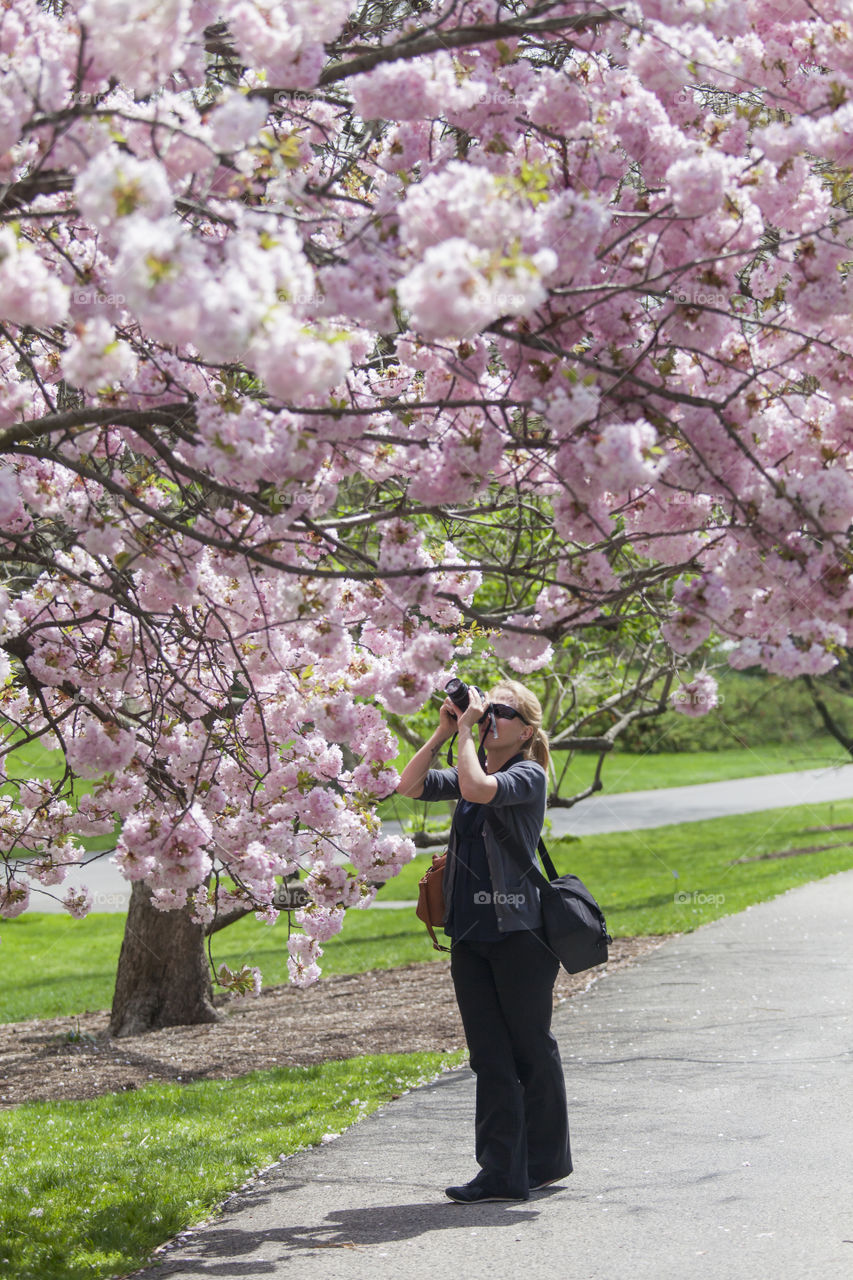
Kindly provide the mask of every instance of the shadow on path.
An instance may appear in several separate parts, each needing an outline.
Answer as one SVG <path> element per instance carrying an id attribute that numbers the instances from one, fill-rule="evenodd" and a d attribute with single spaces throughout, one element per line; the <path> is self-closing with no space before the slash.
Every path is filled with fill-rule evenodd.
<path id="1" fill-rule="evenodd" d="M 181 1260 L 170 1265 L 167 1254 L 156 1274 L 160 1278 L 176 1273 L 247 1277 L 276 1274 L 282 1262 L 298 1263 L 301 1256 L 325 1249 L 353 1250 L 411 1240 L 438 1230 L 461 1228 L 470 1233 L 473 1227 L 514 1229 L 538 1217 L 538 1205 L 562 1191 L 556 1187 L 537 1194 L 536 1201 L 512 1203 L 492 1202 L 477 1206 L 417 1201 L 409 1203 L 334 1210 L 321 1223 L 250 1231 L 223 1226 L 206 1228 L 203 1234 L 184 1243 Z M 275 1199 L 285 1213 L 288 1191 L 299 1191 L 311 1184 L 296 1182 L 277 1190 Z M 273 1197 L 253 1193 L 253 1204 L 260 1207 Z M 263 1249 L 268 1257 L 254 1256 Z"/>

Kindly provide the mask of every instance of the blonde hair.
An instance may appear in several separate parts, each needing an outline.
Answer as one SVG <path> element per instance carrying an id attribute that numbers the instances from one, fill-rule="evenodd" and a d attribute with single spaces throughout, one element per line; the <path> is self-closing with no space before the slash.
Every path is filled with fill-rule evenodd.
<path id="1" fill-rule="evenodd" d="M 520 682 L 509 679 L 503 679 L 490 691 L 489 700 L 494 701 L 507 700 L 506 694 L 534 731 L 523 747 L 523 754 L 540 764 L 547 774 L 550 761 L 550 753 L 547 733 L 542 727 L 543 715 L 541 705 L 536 695 Z"/>

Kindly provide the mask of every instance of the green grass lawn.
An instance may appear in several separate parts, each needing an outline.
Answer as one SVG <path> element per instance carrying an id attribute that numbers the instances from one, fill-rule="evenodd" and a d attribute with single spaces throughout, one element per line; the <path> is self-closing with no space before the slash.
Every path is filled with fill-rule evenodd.
<path id="1" fill-rule="evenodd" d="M 15 920 L 0 922 L 2 953 L 9 978 L 0 991 L 0 1022 L 78 1014 L 110 1007 L 124 924 L 123 914 L 94 913 L 81 922 L 64 915 L 28 912 Z M 439 954 L 424 946 L 425 933 L 410 911 L 366 910 L 350 911 L 341 935 L 325 944 L 322 965 L 324 974 L 360 972 L 429 960 Z M 287 920 L 283 915 L 275 926 L 260 924 L 251 915 L 213 936 L 212 949 L 216 966 L 224 961 L 235 969 L 246 963 L 260 965 L 266 986 L 287 982 Z"/>
<path id="2" fill-rule="evenodd" d="M 8 776 L 12 778 L 22 778 L 35 777 L 48 778 L 55 782 L 61 779 L 65 770 L 65 763 L 61 752 L 57 749 L 48 749 L 37 740 L 19 746 L 9 755 L 7 767 Z"/>
<path id="3" fill-rule="evenodd" d="M 658 789 L 816 768 L 830 764 L 849 764 L 851 760 L 834 739 L 826 736 L 804 743 L 771 743 L 758 748 L 744 748 L 721 751 L 674 752 L 639 755 L 616 752 L 605 762 L 602 775 L 605 790 L 610 793 Z M 576 755 L 560 788 L 560 796 L 571 796 L 592 782 L 596 761 L 594 757 Z"/>
<path id="4" fill-rule="evenodd" d="M 853 848 L 840 848 L 788 858 L 733 865 L 733 859 L 804 846 L 842 843 L 853 838 L 853 832 L 815 833 L 806 828 L 827 823 L 853 822 L 852 801 L 769 811 L 634 832 L 552 841 L 549 846 L 559 871 L 573 871 L 588 883 L 605 909 L 613 935 L 683 932 L 809 881 L 853 866 Z M 80 922 L 64 916 L 27 914 L 1 927 L 7 981 L 0 997 L 0 1022 L 68 1015 L 109 1007 L 124 922 L 120 915 L 95 914 Z M 440 959 L 411 909 L 385 910 L 350 911 L 341 935 L 325 944 L 322 964 L 324 973 L 349 973 Z M 286 981 L 286 919 L 271 928 L 248 917 L 213 937 L 215 962 L 258 964 L 268 985 Z M 380 899 L 415 899 L 418 882 L 432 855 L 423 854 L 380 890 Z"/>
<path id="5" fill-rule="evenodd" d="M 0 1274 L 6 1280 L 87 1280 L 123 1274 L 142 1265 L 154 1247 L 205 1216 L 251 1174 L 306 1146 L 322 1142 L 403 1092 L 425 1082 L 462 1060 L 464 1055 L 431 1053 L 366 1057 L 308 1067 L 256 1072 L 234 1080 L 148 1086 L 140 1091 L 103 1096 L 92 1101 L 27 1104 L 0 1114 Z"/>

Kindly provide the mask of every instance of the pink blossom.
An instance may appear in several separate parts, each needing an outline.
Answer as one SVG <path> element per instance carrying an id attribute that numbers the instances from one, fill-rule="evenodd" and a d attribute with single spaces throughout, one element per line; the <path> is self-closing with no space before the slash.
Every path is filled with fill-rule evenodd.
<path id="1" fill-rule="evenodd" d="M 0 228 L 0 317 L 17 325 L 44 325 L 61 324 L 68 312 L 68 288 L 56 278 L 55 271 L 34 249 L 18 239 L 12 227 L 7 225 Z"/>
<path id="2" fill-rule="evenodd" d="M 685 715 L 695 717 L 706 714 L 718 705 L 718 689 L 716 681 L 707 673 L 701 672 L 691 680 L 676 687 L 670 695 L 670 702 L 672 709 Z"/>
<path id="3" fill-rule="evenodd" d="M 351 366 L 351 356 L 347 336 L 342 332 L 311 330 L 295 317 L 290 306 L 281 306 L 267 314 L 263 328 L 253 338 L 248 349 L 248 355 L 266 384 L 271 394 L 283 402 L 298 401 L 316 393 L 323 393 L 341 384 Z"/>
<path id="4" fill-rule="evenodd" d="M 112 861 L 129 881 L 145 880 L 154 872 L 156 865 L 155 856 L 142 854 L 122 844 Z"/>
<path id="5" fill-rule="evenodd" d="M 188 898 L 187 889 L 171 885 L 160 885 L 151 890 L 151 904 L 156 910 L 164 911 L 179 910 L 186 906 Z"/>
<path id="6" fill-rule="evenodd" d="M 173 196 L 166 169 L 157 160 L 149 159 L 141 161 L 114 146 L 98 153 L 80 173 L 75 184 L 75 198 L 83 216 L 102 231 L 120 228 L 126 218 L 140 216 L 155 222 L 169 214 L 173 206 Z"/>
<path id="7" fill-rule="evenodd" d="M 318 777 L 330 781 L 336 779 L 341 773 L 343 766 L 343 759 L 341 749 L 336 745 L 324 745 L 320 749 L 312 753 L 312 766 Z"/>
<path id="8" fill-rule="evenodd" d="M 224 859 L 239 878 L 240 882 L 259 895 L 271 895 L 274 891 L 274 883 L 277 861 L 260 841 L 249 841 L 244 851 L 230 855 Z"/>
<path id="9" fill-rule="evenodd" d="M 206 926 L 214 920 L 216 914 L 214 905 L 210 897 L 210 892 L 207 886 L 200 885 L 191 897 L 193 909 L 193 918 L 197 924 Z"/>
<path id="10" fill-rule="evenodd" d="M 55 834 L 47 847 L 28 863 L 29 874 L 44 886 L 51 886 L 63 883 L 67 877 L 71 866 L 82 862 L 84 851 L 82 846 L 61 834 L 62 817 L 54 812 L 49 816 L 60 821 L 55 823 Z M 36 820 L 27 825 L 32 832 L 39 826 Z"/>
<path id="11" fill-rule="evenodd" d="M 450 54 L 439 53 L 434 56 L 381 65 L 370 72 L 352 77 L 349 84 L 358 114 L 365 119 L 392 117 L 399 120 L 410 120 L 441 115 L 444 111 L 473 106 L 486 86 L 475 80 L 460 80 Z"/>
<path id="12" fill-rule="evenodd" d="M 392 836 L 383 836 L 374 841 L 369 862 L 361 867 L 362 872 L 369 873 L 371 881 L 382 883 L 396 875 L 400 869 L 415 857 L 416 851 L 413 841 L 406 837 Z"/>
<path id="13" fill-rule="evenodd" d="M 675 160 L 666 171 L 666 181 L 670 188 L 675 209 L 680 216 L 693 218 L 709 213 L 719 207 L 724 194 L 727 178 L 725 158 L 707 151 Z"/>
<path id="14" fill-rule="evenodd" d="M 325 0 L 323 5 L 308 4 L 306 0 L 221 0 L 219 11 L 247 64 L 269 70 L 273 83 L 295 87 L 314 84 L 322 66 L 323 44 L 337 35 L 349 16 L 351 6 L 348 0 Z"/>
<path id="15" fill-rule="evenodd" d="M 310 715 L 318 731 L 329 741 L 352 742 L 358 724 L 357 709 L 352 697 L 345 693 L 339 693 L 322 701 L 317 699 L 310 707 Z"/>
<path id="16" fill-rule="evenodd" d="M 213 144 L 221 151 L 235 151 L 255 137 L 266 121 L 268 110 L 266 103 L 262 98 L 250 98 L 241 93 L 232 91 L 226 93 L 216 106 L 208 118 Z"/>
<path id="17" fill-rule="evenodd" d="M 422 705 L 433 690 L 435 682 L 429 673 L 394 670 L 390 672 L 382 682 L 379 695 L 387 709 L 398 714 L 407 714 L 415 712 Z"/>
<path id="18" fill-rule="evenodd" d="M 395 789 L 399 781 L 399 775 L 395 769 L 379 767 L 376 763 L 372 764 L 363 763 L 357 766 L 352 775 L 352 785 L 359 791 L 375 799 L 381 799 L 391 794 Z"/>
<path id="19" fill-rule="evenodd" d="M 9 468 L 5 466 L 0 468 L 0 524 L 6 526 L 22 512 L 22 507 L 17 483 L 14 472 Z M 6 601 L 8 606 L 8 595 Z"/>
<path id="20" fill-rule="evenodd" d="M 339 812 L 342 805 L 340 800 L 330 791 L 325 788 L 315 787 L 310 790 L 299 802 L 303 822 L 316 830 L 334 829 L 337 823 Z"/>
<path id="21" fill-rule="evenodd" d="M 553 656 L 553 648 L 549 639 L 537 631 L 540 621 L 539 617 L 528 618 L 522 615 L 512 615 L 506 619 L 510 625 L 524 627 L 523 631 L 505 630 L 491 642 L 498 657 L 505 659 L 515 671 L 525 674 L 540 669 L 548 664 Z"/>
<path id="22" fill-rule="evenodd" d="M 80 777 L 95 777 L 105 773 L 115 773 L 125 768 L 133 758 L 136 748 L 136 737 L 132 731 L 120 729 L 114 722 L 102 722 L 92 717 L 86 717 L 80 731 L 67 743 L 66 757 L 71 767 Z"/>
<path id="23" fill-rule="evenodd" d="M 537 208 L 536 238 L 552 248 L 557 258 L 554 275 L 561 282 L 587 280 L 598 248 L 604 241 L 612 223 L 611 213 L 606 203 L 588 193 L 582 194 L 576 191 L 562 191 Z"/>
<path id="24" fill-rule="evenodd" d="M 463 250 L 470 245 L 484 251 L 504 250 L 520 234 L 529 215 L 521 201 L 513 200 L 492 173 L 483 166 L 451 161 L 437 172 L 428 174 L 422 181 L 409 187 L 400 212 L 402 241 L 413 254 L 422 257 L 430 247 L 443 246 L 448 250 L 458 244 Z M 410 63 L 408 68 L 399 68 L 410 74 Z"/>
<path id="25" fill-rule="evenodd" d="M 780 643 L 765 645 L 762 650 L 762 663 L 770 673 L 788 678 L 794 678 L 801 675 L 822 675 L 835 666 L 837 660 L 832 650 L 832 646 L 818 642 L 797 641 L 794 637 L 785 637 Z"/>
<path id="26" fill-rule="evenodd" d="M 540 70 L 537 84 L 528 106 L 528 112 L 533 122 L 566 133 L 589 119 L 589 104 L 578 81 L 561 72 L 543 66 Z"/>
<path id="27" fill-rule="evenodd" d="M 317 961 L 323 953 L 316 939 L 305 934 L 293 934 L 286 940 L 289 954 L 288 965 L 291 981 L 295 986 L 308 987 L 320 977 L 320 970 Z"/>
<path id="28" fill-rule="evenodd" d="M 845 467 L 835 466 L 803 476 L 797 483 L 797 495 L 823 529 L 844 532 L 853 521 L 853 476 Z"/>
<path id="29" fill-rule="evenodd" d="M 26 883 L 12 876 L 7 879 L 4 883 L 0 883 L 0 916 L 7 919 L 14 918 L 26 911 L 29 905 L 30 889 Z"/>
<path id="30" fill-rule="evenodd" d="M 383 728 L 361 740 L 359 744 L 360 751 L 366 761 L 372 763 L 386 763 L 395 758 L 398 753 L 399 745 L 397 740 L 388 728 Z"/>
<path id="31" fill-rule="evenodd" d="M 536 408 L 540 408 L 546 421 L 557 437 L 564 438 L 572 435 L 577 428 L 595 420 L 600 410 L 600 393 L 595 387 L 584 382 L 558 385 Z"/>
<path id="32" fill-rule="evenodd" d="M 87 391 L 96 391 L 103 387 L 132 381 L 137 369 L 137 359 L 131 347 L 124 341 L 117 339 L 115 330 L 105 317 L 96 317 L 83 323 L 75 339 L 64 354 L 62 360 L 63 374 L 71 384 Z"/>
<path id="33" fill-rule="evenodd" d="M 93 908 L 94 900 L 91 892 L 86 886 L 81 886 L 77 889 L 69 889 L 63 899 L 63 905 L 70 915 L 76 919 L 84 919 Z"/>
<path id="34" fill-rule="evenodd" d="M 153 9 L 146 0 L 85 0 L 79 10 L 79 19 L 89 33 L 96 33 L 87 64 L 88 75 L 94 79 L 114 77 L 144 93 L 149 92 L 179 67 L 186 56 L 185 43 L 191 35 L 191 0 L 161 0 Z M 142 29 L 147 34 L 144 42 L 139 41 Z"/>
<path id="35" fill-rule="evenodd" d="M 345 911 L 341 908 L 328 908 L 315 905 L 311 907 L 295 912 L 295 921 L 308 937 L 319 943 L 325 942 L 340 932 L 344 924 Z"/>
<path id="36" fill-rule="evenodd" d="M 606 487 L 616 492 L 651 484 L 667 464 L 662 450 L 657 449 L 657 434 L 654 428 L 642 418 L 633 423 L 611 424 L 605 427 L 595 448 L 600 478 Z"/>
<path id="37" fill-rule="evenodd" d="M 552 273 L 558 263 L 552 250 L 544 248 L 529 257 L 507 262 L 502 254 L 485 251 L 461 237 L 454 237 L 425 250 L 422 261 L 410 270 L 398 283 L 398 295 L 402 304 L 411 314 L 411 326 L 429 338 L 462 338 L 475 333 L 489 322 L 501 316 L 527 315 L 546 299 L 543 277 Z"/>
<path id="38" fill-rule="evenodd" d="M 271 926 L 277 922 L 280 912 L 269 903 L 261 909 L 255 912 L 255 918 L 261 923 Z"/>
<path id="39" fill-rule="evenodd" d="M 330 863 L 317 860 L 306 880 L 306 886 L 316 904 L 327 907 L 335 907 L 344 902 L 351 891 L 349 874 L 344 867 Z"/>
<path id="40" fill-rule="evenodd" d="M 724 622 L 732 610 L 732 593 L 721 575 L 710 575 L 688 582 L 680 582 L 672 595 L 678 612 L 662 625 L 662 635 L 675 651 L 682 654 L 690 654 L 710 636 L 713 622 Z"/>
<path id="41" fill-rule="evenodd" d="M 453 645 L 450 637 L 436 632 L 424 631 L 416 637 L 406 648 L 405 665 L 412 670 L 422 672 L 431 676 L 445 667 L 450 661 L 453 651 Z"/>
<path id="42" fill-rule="evenodd" d="M 712 628 L 710 618 L 688 611 L 679 612 L 662 625 L 661 631 L 668 644 L 677 654 L 690 654 L 708 639 Z"/>
<path id="43" fill-rule="evenodd" d="M 423 533 L 410 523 L 403 520 L 393 520 L 387 524 L 382 540 L 380 551 L 380 562 L 383 568 L 391 570 L 401 568 L 430 567 L 432 562 L 423 545 L 424 541 Z"/>
<path id="44" fill-rule="evenodd" d="M 762 646 L 757 638 L 748 637 L 743 639 L 728 655 L 728 661 L 730 666 L 737 670 L 743 670 L 753 666 L 760 665 L 761 661 Z"/>
<path id="45" fill-rule="evenodd" d="M 177 906 L 186 902 L 186 890 L 200 885 L 212 868 L 207 849 L 212 839 L 212 824 L 198 804 L 194 803 L 188 810 L 176 817 L 167 814 L 162 817 L 141 813 L 133 814 L 124 821 L 115 860 L 129 879 L 146 879 L 159 893 L 158 902 L 171 903 L 170 890 L 175 889 Z"/>

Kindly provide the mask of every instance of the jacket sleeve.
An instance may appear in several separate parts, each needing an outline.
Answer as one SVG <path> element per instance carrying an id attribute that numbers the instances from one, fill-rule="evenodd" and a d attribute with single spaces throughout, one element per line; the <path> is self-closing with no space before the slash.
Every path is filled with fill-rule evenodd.
<path id="1" fill-rule="evenodd" d="M 487 807 L 492 808 L 541 802 L 545 795 L 547 784 L 546 772 L 537 762 L 529 760 L 523 760 L 493 775 L 497 783 L 497 792 Z"/>
<path id="2" fill-rule="evenodd" d="M 435 769 L 429 770 L 426 776 L 421 794 L 418 799 L 424 801 L 452 800 L 461 798 L 458 781 L 458 771 L 456 767 L 439 770 Z"/>

